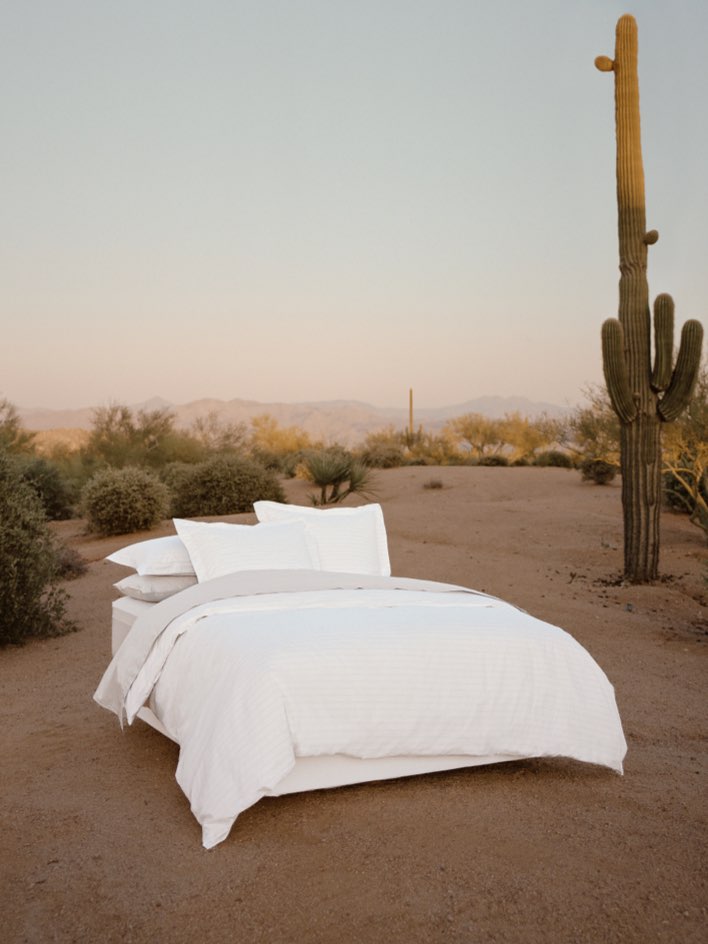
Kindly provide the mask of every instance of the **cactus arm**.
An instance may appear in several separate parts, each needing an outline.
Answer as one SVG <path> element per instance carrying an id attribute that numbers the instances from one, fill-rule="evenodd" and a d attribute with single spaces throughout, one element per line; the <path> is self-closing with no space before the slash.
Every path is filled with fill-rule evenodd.
<path id="1" fill-rule="evenodd" d="M 614 61 L 606 56 L 599 56 L 595 58 L 594 63 L 597 69 L 604 72 L 610 72 L 614 70 Z"/>
<path id="2" fill-rule="evenodd" d="M 624 332 L 621 324 L 616 318 L 606 319 L 602 326 L 602 342 L 603 366 L 607 388 L 614 409 L 622 422 L 629 423 L 633 421 L 637 414 L 637 408 L 631 388 L 624 352 Z"/>
<path id="3" fill-rule="evenodd" d="M 672 370 L 674 326 L 674 302 L 670 295 L 664 293 L 656 297 L 654 305 L 655 364 L 651 380 L 652 390 L 657 391 L 665 391 L 671 382 Z"/>
<path id="4" fill-rule="evenodd" d="M 683 326 L 678 356 L 669 387 L 664 396 L 658 405 L 658 411 L 661 418 L 668 423 L 675 420 L 686 407 L 690 401 L 699 372 L 702 349 L 703 335 L 703 329 L 701 323 L 696 320 L 689 320 Z"/>

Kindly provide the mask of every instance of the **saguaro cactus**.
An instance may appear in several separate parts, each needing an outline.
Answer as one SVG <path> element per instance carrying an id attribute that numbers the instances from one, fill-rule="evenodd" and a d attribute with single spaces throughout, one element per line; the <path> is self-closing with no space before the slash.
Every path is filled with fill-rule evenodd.
<path id="1" fill-rule="evenodd" d="M 659 519 L 661 492 L 661 423 L 674 420 L 689 403 L 698 373 L 704 332 L 699 321 L 687 321 L 683 327 L 677 362 L 672 369 L 674 305 L 670 295 L 658 295 L 654 307 L 654 361 L 652 369 L 651 328 L 647 274 L 648 246 L 658 241 L 656 230 L 646 231 L 644 181 L 641 149 L 636 22 L 631 15 L 623 15 L 617 23 L 614 61 L 602 55 L 594 61 L 599 71 L 614 72 L 617 155 L 616 163 L 620 270 L 619 293 L 619 319 L 609 318 L 602 326 L 603 367 L 610 400 L 621 422 L 621 455 L 625 577 L 634 582 L 646 582 L 658 577 Z"/>

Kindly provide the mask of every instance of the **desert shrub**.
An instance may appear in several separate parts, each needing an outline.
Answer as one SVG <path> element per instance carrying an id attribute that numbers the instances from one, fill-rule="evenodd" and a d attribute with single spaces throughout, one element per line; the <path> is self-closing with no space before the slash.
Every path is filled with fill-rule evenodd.
<path id="1" fill-rule="evenodd" d="M 87 482 L 99 471 L 107 465 L 97 457 L 89 454 L 81 449 L 70 449 L 63 445 L 57 445 L 52 448 L 50 453 L 43 456 L 57 468 L 71 496 L 75 511 L 82 491 Z"/>
<path id="2" fill-rule="evenodd" d="M 283 462 L 286 455 L 273 452 L 260 447 L 251 449 L 250 454 L 253 461 L 263 468 L 273 473 L 280 474 L 283 470 Z"/>
<path id="3" fill-rule="evenodd" d="M 420 431 L 416 436 L 416 440 L 411 447 L 406 450 L 406 464 L 425 465 L 438 465 L 459 464 L 466 456 L 449 436 L 442 434 L 437 435 Z"/>
<path id="4" fill-rule="evenodd" d="M 252 511 L 253 502 L 260 500 L 285 501 L 283 490 L 275 474 L 254 460 L 241 457 L 224 455 L 215 457 L 193 466 L 181 477 L 173 492 L 173 513 L 178 517 L 191 517 L 234 514 Z"/>
<path id="5" fill-rule="evenodd" d="M 62 580 L 73 580 L 86 573 L 88 569 L 88 565 L 86 559 L 82 557 L 76 549 L 61 544 L 56 549 L 57 576 Z"/>
<path id="6" fill-rule="evenodd" d="M 230 453 L 244 451 L 248 443 L 249 433 L 247 424 L 226 421 L 221 419 L 216 411 L 211 411 L 204 415 L 196 418 L 191 425 L 189 435 L 200 445 L 204 452 L 202 460 L 213 454 L 226 452 Z"/>
<path id="7" fill-rule="evenodd" d="M 287 474 L 288 458 L 314 448 L 314 445 L 308 433 L 296 426 L 282 427 L 272 415 L 266 413 L 251 418 L 250 452 L 254 460 L 269 469 Z M 298 460 L 290 459 L 288 468 L 295 469 Z"/>
<path id="8" fill-rule="evenodd" d="M 668 424 L 664 434 L 663 463 L 664 476 L 663 480 L 665 497 L 671 508 L 688 514 L 692 523 L 703 529 L 708 538 L 708 367 L 702 366 L 690 406 L 674 423 Z"/>
<path id="9" fill-rule="evenodd" d="M 405 454 L 402 444 L 392 443 L 375 443 L 364 449 L 361 454 L 361 460 L 367 467 L 386 469 L 399 467 L 403 465 L 405 460 Z"/>
<path id="10" fill-rule="evenodd" d="M 509 460 L 505 455 L 494 454 L 481 456 L 475 464 L 481 466 L 504 467 L 509 465 Z"/>
<path id="11" fill-rule="evenodd" d="M 683 513 L 689 513 L 693 505 L 691 491 L 675 473 L 670 471 L 664 471 L 662 475 L 662 485 L 664 501 L 671 510 Z"/>
<path id="12" fill-rule="evenodd" d="M 532 462 L 539 451 L 544 450 L 548 451 L 553 444 L 562 441 L 564 434 L 564 423 L 545 414 L 535 418 L 526 417 L 518 412 L 506 413 L 502 420 L 498 422 L 499 437 L 511 461 L 522 458 Z"/>
<path id="13" fill-rule="evenodd" d="M 444 488 L 443 483 L 441 479 L 437 478 L 433 478 L 423 483 L 423 488 L 429 490 L 438 490 Z"/>
<path id="14" fill-rule="evenodd" d="M 10 453 L 27 453 L 33 451 L 33 442 L 36 434 L 27 430 L 23 426 L 16 407 L 9 400 L 2 398 L 0 402 L 0 447 Z"/>
<path id="15" fill-rule="evenodd" d="M 503 433 L 501 421 L 489 418 L 477 413 L 469 413 L 449 420 L 445 425 L 443 432 L 443 437 L 477 459 L 492 455 L 498 452 L 504 444 Z"/>
<path id="16" fill-rule="evenodd" d="M 4 450 L 0 450 L 0 645 L 19 644 L 31 637 L 56 636 L 74 630 L 76 626 L 66 615 L 67 594 L 57 585 L 58 577 L 56 549 L 39 499 L 31 487 L 23 480 L 18 466 Z"/>
<path id="17" fill-rule="evenodd" d="M 175 429 L 175 414 L 167 408 L 133 411 L 125 405 L 114 404 L 94 410 L 89 440 L 82 452 L 87 456 L 113 467 L 143 466 L 158 468 L 172 461 L 198 462 L 205 457 L 205 446 L 190 433 Z"/>
<path id="18" fill-rule="evenodd" d="M 90 529 L 106 536 L 122 534 L 151 528 L 168 515 L 169 494 L 165 485 L 150 471 L 133 467 L 119 469 L 107 468 L 95 474 L 83 489 L 81 502 L 83 513 Z"/>
<path id="19" fill-rule="evenodd" d="M 422 434 L 411 437 L 406 431 L 398 431 L 393 425 L 368 433 L 355 455 L 366 465 L 372 468 L 392 468 L 402 466 L 410 452 L 410 446 L 413 441 L 419 442 Z"/>
<path id="20" fill-rule="evenodd" d="M 176 515 L 175 508 L 176 496 L 178 495 L 183 484 L 195 468 L 194 464 L 182 462 L 172 462 L 167 464 L 158 471 L 160 479 L 168 489 L 170 508 L 170 515 Z"/>
<path id="21" fill-rule="evenodd" d="M 64 520 L 72 517 L 76 493 L 70 482 L 61 472 L 57 464 L 45 458 L 34 456 L 24 460 L 21 465 L 21 475 L 39 497 L 48 520 Z"/>
<path id="22" fill-rule="evenodd" d="M 295 478 L 299 468 L 312 450 L 299 450 L 288 454 L 281 457 L 279 464 L 279 470 L 281 474 L 289 478 Z"/>
<path id="23" fill-rule="evenodd" d="M 608 393 L 604 387 L 597 385 L 588 385 L 583 391 L 588 403 L 576 409 L 567 420 L 566 440 L 569 448 L 575 453 L 580 461 L 585 460 L 600 459 L 610 464 L 617 464 L 619 460 L 620 422 L 610 402 Z"/>
<path id="24" fill-rule="evenodd" d="M 668 507 L 677 512 L 687 514 L 692 522 L 703 529 L 708 537 L 708 474 L 704 458 L 702 462 L 693 455 L 685 455 L 681 457 L 672 457 L 662 476 L 662 484 L 664 500 Z"/>
<path id="25" fill-rule="evenodd" d="M 310 495 L 313 504 L 320 505 L 339 503 L 353 493 L 359 493 L 365 496 L 372 494 L 371 486 L 372 482 L 370 468 L 343 448 L 337 446 L 311 453 L 300 466 L 300 474 L 321 489 L 319 495 Z"/>
<path id="26" fill-rule="evenodd" d="M 533 464 L 537 466 L 544 467 L 574 468 L 574 463 L 571 457 L 567 453 L 560 450 L 547 450 L 535 456 Z"/>
<path id="27" fill-rule="evenodd" d="M 615 477 L 618 470 L 616 465 L 601 459 L 586 459 L 581 462 L 580 467 L 581 474 L 584 481 L 591 481 L 598 485 L 605 485 L 612 481 Z"/>

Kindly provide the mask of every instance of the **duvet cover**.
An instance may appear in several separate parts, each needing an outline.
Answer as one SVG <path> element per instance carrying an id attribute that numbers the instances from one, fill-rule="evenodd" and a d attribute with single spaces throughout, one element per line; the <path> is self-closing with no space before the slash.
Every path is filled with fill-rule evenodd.
<path id="1" fill-rule="evenodd" d="M 238 815 L 275 787 L 300 757 L 331 755 L 372 758 L 406 755 L 505 755 L 515 757 L 560 756 L 606 766 L 621 774 L 626 746 L 611 684 L 591 656 L 569 634 L 502 601 L 462 587 L 417 580 L 304 571 L 240 572 L 198 584 L 156 605 L 138 619 L 106 671 L 94 697 L 98 703 L 131 722 L 149 698 L 156 714 L 180 746 L 177 778 L 202 829 L 202 844 L 209 849 L 225 839 Z"/>

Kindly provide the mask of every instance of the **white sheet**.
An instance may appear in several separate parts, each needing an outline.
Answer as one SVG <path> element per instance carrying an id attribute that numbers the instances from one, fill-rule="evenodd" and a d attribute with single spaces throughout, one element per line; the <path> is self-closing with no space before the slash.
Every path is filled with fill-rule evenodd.
<path id="1" fill-rule="evenodd" d="M 208 849 L 225 838 L 238 814 L 273 789 L 292 768 L 296 757 L 335 754 L 372 758 L 405 754 L 444 755 L 564 756 L 621 770 L 626 747 L 611 685 L 587 652 L 565 632 L 491 598 L 448 589 L 443 592 L 411 589 L 387 589 L 385 578 L 376 578 L 377 587 L 293 591 L 208 602 L 176 618 L 147 646 L 138 621 L 114 661 L 135 666 L 135 653 L 150 650 L 138 669 L 124 676 L 122 701 L 130 721 L 152 691 L 154 710 L 181 744 L 177 778 L 203 831 L 203 843 Z M 116 701 L 109 694 L 117 674 L 109 669 L 95 697 L 116 711 Z"/>

